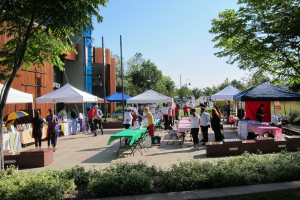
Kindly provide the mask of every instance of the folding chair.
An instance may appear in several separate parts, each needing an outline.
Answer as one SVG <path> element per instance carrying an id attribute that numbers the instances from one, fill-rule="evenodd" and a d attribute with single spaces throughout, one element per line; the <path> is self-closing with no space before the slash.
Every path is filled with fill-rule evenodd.
<path id="1" fill-rule="evenodd" d="M 177 134 L 178 127 L 179 126 L 175 125 L 175 129 L 168 130 L 168 133 L 170 137 L 168 141 L 167 140 L 167 145 L 171 139 L 172 141 L 172 146 L 175 142 L 179 142 L 180 146 L 181 145 L 181 141 L 178 139 L 182 138 L 182 135 L 178 137 Z"/>

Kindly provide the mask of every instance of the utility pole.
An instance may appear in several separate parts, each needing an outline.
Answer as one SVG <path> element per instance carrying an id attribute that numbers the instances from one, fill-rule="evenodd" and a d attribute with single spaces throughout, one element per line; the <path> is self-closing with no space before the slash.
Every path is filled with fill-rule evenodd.
<path id="1" fill-rule="evenodd" d="M 122 86 L 122 100 L 123 114 L 123 120 L 124 118 L 124 111 L 125 113 L 124 108 L 124 90 L 123 75 L 123 69 L 122 54 L 122 37 L 120 34 L 120 49 L 121 63 L 121 72 Z"/>
<path id="2" fill-rule="evenodd" d="M 102 38 L 102 50 L 103 66 L 103 84 L 104 100 L 104 113 L 105 117 L 104 122 L 108 121 L 107 120 L 107 110 L 106 106 L 107 108 L 106 99 L 106 91 L 105 76 L 106 76 L 105 73 L 106 73 L 105 70 L 105 65 L 106 67 L 105 60 L 105 49 L 103 35 Z"/>
<path id="3" fill-rule="evenodd" d="M 181 87 L 181 73 L 180 75 L 180 89 Z"/>

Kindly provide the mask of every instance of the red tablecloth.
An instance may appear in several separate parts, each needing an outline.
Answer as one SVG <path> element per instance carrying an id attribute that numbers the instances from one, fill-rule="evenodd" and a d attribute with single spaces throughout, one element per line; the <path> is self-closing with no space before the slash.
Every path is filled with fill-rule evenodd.
<path id="1" fill-rule="evenodd" d="M 267 132 L 277 137 L 282 137 L 282 130 L 280 128 L 271 126 L 270 125 L 260 124 L 248 124 L 247 128 L 248 130 L 256 133 L 260 135 L 260 137 L 263 133 Z"/>

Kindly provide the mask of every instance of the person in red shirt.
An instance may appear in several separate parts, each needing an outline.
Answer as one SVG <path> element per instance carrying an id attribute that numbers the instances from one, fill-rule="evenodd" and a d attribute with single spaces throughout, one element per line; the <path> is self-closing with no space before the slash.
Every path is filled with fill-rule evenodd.
<path id="1" fill-rule="evenodd" d="M 88 115 L 89 123 L 92 133 L 94 130 L 94 115 L 96 115 L 96 111 L 94 107 L 95 106 L 92 106 L 90 111 L 88 111 Z"/>
<path id="2" fill-rule="evenodd" d="M 183 105 L 182 105 L 184 113 L 184 116 L 188 116 L 188 107 L 186 103 L 186 101 L 184 101 Z"/>
<path id="3" fill-rule="evenodd" d="M 133 111 L 132 110 L 131 114 L 133 118 L 132 121 L 132 126 L 134 126 L 134 123 L 136 120 L 135 112 Z"/>

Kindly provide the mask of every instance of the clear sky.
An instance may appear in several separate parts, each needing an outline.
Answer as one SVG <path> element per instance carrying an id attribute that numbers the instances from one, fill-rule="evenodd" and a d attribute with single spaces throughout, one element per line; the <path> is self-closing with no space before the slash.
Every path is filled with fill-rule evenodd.
<path id="1" fill-rule="evenodd" d="M 123 44 L 123 56 L 126 61 L 137 52 L 141 52 L 145 58 L 149 59 L 157 65 L 158 69 L 162 70 L 163 74 L 171 77 L 178 88 L 180 83 L 180 73 L 182 76 L 182 86 L 189 79 L 191 84 L 190 88 L 197 87 L 202 88 L 220 84 L 228 77 L 230 81 L 234 79 L 239 79 L 246 75 L 246 71 L 242 71 L 235 65 L 226 64 L 226 58 L 218 58 L 213 54 L 219 50 L 214 48 L 214 43 L 211 41 L 214 36 L 207 31 L 211 28 L 211 20 L 218 17 L 218 13 L 227 9 L 238 9 L 237 0 L 110 0 L 106 8 L 102 8 L 100 13 L 104 18 L 102 23 L 98 24 L 94 22 L 94 30 L 91 35 L 94 39 L 93 46 L 101 47 L 101 37 L 104 36 L 105 47 L 110 49 L 114 53 L 120 54 L 120 43 L 119 38 L 122 34 Z"/>

